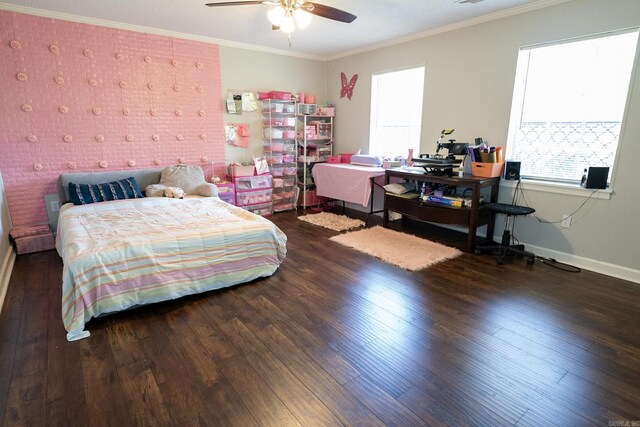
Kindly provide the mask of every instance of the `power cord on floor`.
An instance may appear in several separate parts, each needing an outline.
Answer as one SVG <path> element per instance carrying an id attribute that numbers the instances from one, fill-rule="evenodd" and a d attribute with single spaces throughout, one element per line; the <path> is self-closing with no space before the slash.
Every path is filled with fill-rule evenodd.
<path id="1" fill-rule="evenodd" d="M 582 272 L 580 268 L 572 265 L 560 262 L 552 258 L 548 258 L 536 255 L 535 254 L 535 259 L 541 263 L 565 272 L 573 273 L 577 273 Z"/>

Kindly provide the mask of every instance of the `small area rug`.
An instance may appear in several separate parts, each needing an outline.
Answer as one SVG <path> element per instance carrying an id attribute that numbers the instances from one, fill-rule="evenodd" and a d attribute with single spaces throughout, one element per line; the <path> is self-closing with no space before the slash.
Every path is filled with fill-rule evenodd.
<path id="1" fill-rule="evenodd" d="M 420 270 L 442 261 L 456 257 L 462 254 L 460 250 L 453 248 L 411 235 L 384 228 L 379 226 L 338 235 L 329 239 L 333 241 L 378 258 L 386 262 L 411 271 Z"/>
<path id="2" fill-rule="evenodd" d="M 315 214 L 308 214 L 297 218 L 300 220 L 335 231 L 343 231 L 363 226 L 365 225 L 363 221 L 356 219 L 350 218 L 344 215 L 338 215 L 327 212 L 322 212 Z"/>

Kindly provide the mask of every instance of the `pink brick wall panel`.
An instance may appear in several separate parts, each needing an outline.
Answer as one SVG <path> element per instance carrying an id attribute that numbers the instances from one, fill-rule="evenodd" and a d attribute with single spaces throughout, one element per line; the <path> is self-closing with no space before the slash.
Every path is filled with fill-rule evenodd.
<path id="1" fill-rule="evenodd" d="M 126 170 L 130 160 L 136 161 L 134 168 L 145 168 L 175 164 L 181 158 L 189 163 L 202 165 L 209 176 L 211 165 L 202 163 L 203 157 L 209 161 L 224 161 L 224 148 L 218 47 L 215 45 L 0 11 L 0 75 L 3 85 L 0 101 L 0 167 L 3 173 L 9 206 L 14 224 L 19 225 L 47 222 L 42 196 L 56 191 L 56 179 L 61 173 L 83 171 Z M 15 77 L 20 72 L 27 73 L 28 81 L 20 81 Z M 20 41 L 20 49 L 10 48 L 11 39 Z M 26 103 L 32 106 L 33 112 L 24 112 L 21 108 Z M 37 142 L 29 142 L 27 136 L 37 135 Z M 66 114 L 59 111 L 61 105 L 69 108 Z M 99 163 L 104 160 L 110 165 L 101 169 Z M 64 142 L 64 135 L 71 135 L 72 141 Z M 50 51 L 52 44 L 57 47 L 58 53 Z M 160 141 L 154 141 L 152 135 L 159 135 Z M 95 140 L 99 134 L 104 142 Z M 69 167 L 70 162 L 75 163 L 75 169 Z M 55 77 L 63 77 L 59 84 Z"/>

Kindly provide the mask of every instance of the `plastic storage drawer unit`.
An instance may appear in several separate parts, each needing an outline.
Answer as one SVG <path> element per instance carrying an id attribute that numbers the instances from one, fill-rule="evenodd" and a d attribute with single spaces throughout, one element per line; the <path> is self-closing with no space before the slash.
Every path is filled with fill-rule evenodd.
<path id="1" fill-rule="evenodd" d="M 246 192 L 241 192 L 237 194 L 237 206 L 244 206 L 271 202 L 272 198 L 272 189 L 262 190 Z"/>
<path id="2" fill-rule="evenodd" d="M 242 207 L 242 208 L 248 211 L 258 215 L 265 216 L 271 215 L 273 212 L 273 207 L 272 203 L 265 203 L 263 204 L 243 206 Z"/>
<path id="3" fill-rule="evenodd" d="M 235 192 L 233 191 L 229 191 L 225 192 L 219 192 L 218 195 L 221 200 L 230 204 L 234 205 L 236 204 L 235 197 Z"/>
<path id="4" fill-rule="evenodd" d="M 265 189 L 272 189 L 272 175 L 257 175 L 259 176 L 254 176 L 238 177 L 234 178 L 235 183 L 237 192 L 249 191 Z"/>

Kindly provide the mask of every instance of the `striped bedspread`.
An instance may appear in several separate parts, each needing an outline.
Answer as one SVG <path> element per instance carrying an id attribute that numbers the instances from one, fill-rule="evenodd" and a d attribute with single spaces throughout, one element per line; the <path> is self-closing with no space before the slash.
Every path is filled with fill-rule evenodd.
<path id="1" fill-rule="evenodd" d="M 174 199 L 168 198 L 144 198 L 112 201 L 81 206 L 65 205 L 60 210 L 56 247 L 64 263 L 63 278 L 62 315 L 69 342 L 90 335 L 83 327 L 92 317 L 123 310 L 135 306 L 177 298 L 182 296 L 230 286 L 273 274 L 286 255 L 286 235 L 268 220 L 214 198 Z"/>

